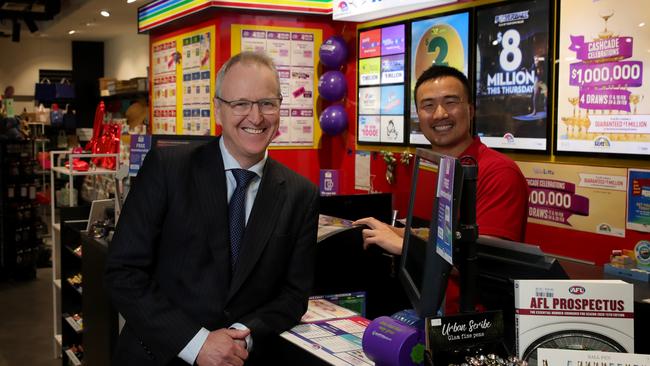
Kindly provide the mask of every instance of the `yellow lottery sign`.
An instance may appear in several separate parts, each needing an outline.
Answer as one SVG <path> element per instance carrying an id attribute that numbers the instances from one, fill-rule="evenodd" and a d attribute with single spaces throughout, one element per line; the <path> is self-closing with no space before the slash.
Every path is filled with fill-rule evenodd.
<path id="1" fill-rule="evenodd" d="M 427 68 L 434 64 L 441 65 L 450 66 L 460 70 L 464 70 L 465 64 L 464 47 L 460 36 L 454 27 L 446 24 L 436 24 L 426 31 L 419 40 L 415 56 L 415 78 L 419 77 Z"/>

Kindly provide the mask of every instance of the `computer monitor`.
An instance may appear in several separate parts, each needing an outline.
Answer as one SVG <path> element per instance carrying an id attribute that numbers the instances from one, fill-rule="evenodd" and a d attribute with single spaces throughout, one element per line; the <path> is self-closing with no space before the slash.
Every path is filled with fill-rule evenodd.
<path id="1" fill-rule="evenodd" d="M 398 275 L 406 293 L 415 311 L 419 317 L 435 316 L 438 312 L 445 294 L 447 282 L 452 265 L 439 254 L 437 243 L 439 236 L 445 239 L 452 246 L 458 226 L 459 208 L 463 176 L 463 170 L 458 159 L 438 154 L 430 150 L 416 149 L 411 190 L 404 239 L 404 243 Z M 440 166 L 452 168 L 454 174 L 443 176 L 438 173 Z M 436 188 L 444 186 L 448 189 L 443 189 L 443 196 L 439 197 L 441 192 Z"/>
<path id="2" fill-rule="evenodd" d="M 514 279 L 565 279 L 569 278 L 557 259 L 547 255 L 538 246 L 490 237 L 479 237 L 477 241 L 478 271 L 477 285 L 478 289 L 478 302 L 489 310 L 503 310 L 504 318 L 504 339 L 506 345 L 513 345 L 515 338 L 514 313 Z"/>

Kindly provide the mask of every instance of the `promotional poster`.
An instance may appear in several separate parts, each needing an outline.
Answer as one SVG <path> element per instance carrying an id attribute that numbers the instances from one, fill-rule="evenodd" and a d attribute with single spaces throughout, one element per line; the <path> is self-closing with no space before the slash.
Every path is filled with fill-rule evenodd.
<path id="1" fill-rule="evenodd" d="M 359 32 L 359 63 L 358 98 L 357 141 L 362 143 L 401 144 L 405 142 L 405 123 L 404 119 L 405 109 L 405 31 L 405 24 L 398 24 Z"/>
<path id="2" fill-rule="evenodd" d="M 547 117 L 549 70 L 550 65 L 548 52 L 549 28 L 549 5 L 547 1 L 536 0 L 505 5 L 484 9 L 477 11 L 477 36 L 475 121 L 477 133 L 483 143 L 494 148 L 537 150 L 547 150 Z"/>
<path id="3" fill-rule="evenodd" d="M 436 197 L 438 198 L 438 213 L 436 241 L 436 252 L 449 263 L 453 266 L 453 229 L 452 216 L 454 211 L 453 202 L 454 181 L 455 169 L 455 159 L 448 157 L 443 157 L 440 161 L 440 167 L 438 176 L 437 191 Z"/>
<path id="4" fill-rule="evenodd" d="M 620 280 L 546 280 L 514 280 L 514 286 L 516 337 L 516 355 L 523 359 L 528 359 L 531 364 L 544 359 L 536 354 L 538 348 L 551 347 L 559 344 L 568 349 L 584 349 L 584 344 L 588 343 L 591 349 L 613 352 L 634 352 L 634 285 Z M 555 365 L 560 366 L 583 366 L 582 361 L 575 364 L 564 364 L 552 362 L 548 359 L 549 363 L 537 362 L 537 366 Z M 605 366 L 592 359 L 593 365 Z M 606 363 L 607 366 L 617 365 Z"/>
<path id="5" fill-rule="evenodd" d="M 559 63 L 557 101 L 557 151 L 595 153 L 639 155 L 650 155 L 650 104 L 645 97 L 650 95 L 650 89 L 644 77 L 644 67 L 650 60 L 650 34 L 645 23 L 647 13 L 638 10 L 647 5 L 646 0 L 629 0 L 624 2 L 613 0 L 574 0 L 560 2 Z"/>
<path id="6" fill-rule="evenodd" d="M 627 170 L 623 168 L 609 168 L 590 166 L 566 165 L 545 163 L 517 162 L 528 183 L 530 191 L 529 196 L 529 205 L 528 222 L 575 230 L 619 237 L 625 237 L 625 202 L 627 183 Z"/>
<path id="7" fill-rule="evenodd" d="M 419 129 L 418 120 L 413 93 L 416 81 L 422 72 L 434 64 L 451 66 L 460 70 L 467 75 L 468 71 L 469 23 L 469 13 L 459 13 L 452 15 L 431 18 L 413 22 L 411 26 L 411 62 L 410 79 L 411 83 L 410 130 L 409 143 L 414 144 L 430 145 Z"/>
<path id="8" fill-rule="evenodd" d="M 650 170 L 628 169 L 628 201 L 627 205 L 628 209 L 627 214 L 627 228 L 630 229 L 645 232 L 650 232 Z"/>
<path id="9" fill-rule="evenodd" d="M 314 72 L 314 66 L 319 62 L 316 51 L 321 42 L 322 34 L 321 30 L 313 29 L 274 27 L 242 24 L 232 24 L 231 29 L 231 47 L 234 52 L 245 51 L 262 52 L 273 59 L 277 68 L 283 100 L 280 115 L 279 133 L 270 144 L 274 147 L 313 147 L 317 137 L 317 127 L 314 123 L 315 107 L 315 102 L 318 98 L 316 84 L 318 79 Z"/>

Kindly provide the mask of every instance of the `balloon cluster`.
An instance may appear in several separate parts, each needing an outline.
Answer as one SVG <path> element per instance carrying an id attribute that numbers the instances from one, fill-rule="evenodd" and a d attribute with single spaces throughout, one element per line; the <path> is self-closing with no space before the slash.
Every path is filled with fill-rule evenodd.
<path id="1" fill-rule="evenodd" d="M 347 91 L 345 76 L 340 70 L 347 58 L 348 52 L 345 42 L 341 36 L 332 36 L 325 41 L 321 46 L 319 52 L 320 60 L 323 65 L 332 70 L 324 72 L 319 79 L 318 86 L 319 95 L 328 101 L 333 102 L 338 102 L 343 99 Z M 344 131 L 348 123 L 347 116 L 345 109 L 341 103 L 334 103 L 323 110 L 320 116 L 319 120 L 322 131 L 330 135 L 336 135 Z"/>

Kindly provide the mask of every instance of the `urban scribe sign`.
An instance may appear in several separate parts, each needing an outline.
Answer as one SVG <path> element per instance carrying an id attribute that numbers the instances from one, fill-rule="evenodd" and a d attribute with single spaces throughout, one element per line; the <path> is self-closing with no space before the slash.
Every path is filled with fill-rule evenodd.
<path id="1" fill-rule="evenodd" d="M 157 0 L 138 8 L 138 32 L 144 32 L 149 31 L 157 27 L 188 15 L 202 11 L 206 9 L 223 7 L 240 9 L 261 10 L 266 10 L 278 12 L 306 13 L 315 14 L 332 14 L 332 0 L 230 0 L 226 1 L 206 0 Z"/>

